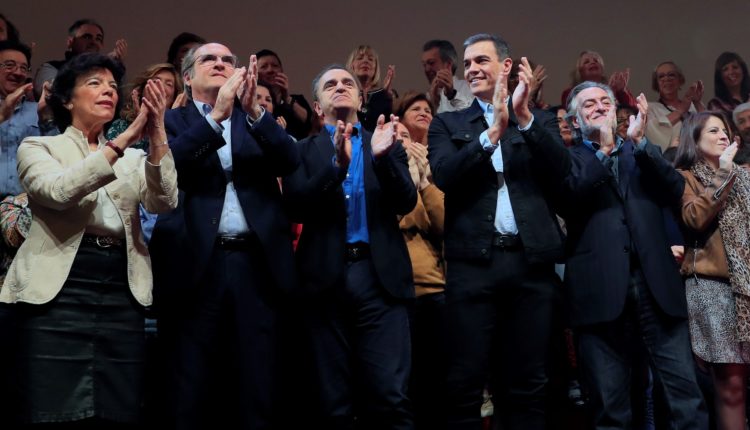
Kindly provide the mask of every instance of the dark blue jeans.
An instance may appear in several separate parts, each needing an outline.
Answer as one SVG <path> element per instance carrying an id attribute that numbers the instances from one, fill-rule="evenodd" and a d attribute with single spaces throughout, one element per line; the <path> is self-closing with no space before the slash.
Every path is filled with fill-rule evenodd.
<path id="1" fill-rule="evenodd" d="M 706 429 L 708 424 L 702 396 L 696 381 L 687 323 L 684 319 L 671 318 L 660 310 L 648 288 L 640 269 L 634 268 L 631 272 L 631 278 L 624 312 L 615 321 L 578 328 L 579 354 L 585 382 L 589 392 L 595 428 L 599 430 L 610 429 L 631 429 L 633 425 L 630 398 L 630 389 L 634 366 L 639 364 L 639 354 L 645 353 L 657 379 L 662 382 L 666 407 L 671 418 L 672 429 Z"/>

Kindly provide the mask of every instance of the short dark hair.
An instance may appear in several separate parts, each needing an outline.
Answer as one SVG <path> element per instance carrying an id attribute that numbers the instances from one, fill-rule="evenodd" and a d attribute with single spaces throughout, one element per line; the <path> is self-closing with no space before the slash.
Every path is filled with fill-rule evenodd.
<path id="1" fill-rule="evenodd" d="M 688 170 L 697 162 L 703 158 L 697 148 L 698 142 L 701 134 L 709 118 L 716 117 L 720 119 L 723 123 L 728 132 L 730 132 L 729 121 L 723 112 L 717 111 L 703 111 L 694 113 L 683 120 L 680 134 L 679 143 L 674 161 L 674 168 Z"/>
<path id="2" fill-rule="evenodd" d="M 437 39 L 433 39 L 426 42 L 423 46 L 422 51 L 425 52 L 437 47 L 442 62 L 446 62 L 450 61 L 452 65 L 451 71 L 454 75 L 457 69 L 458 59 L 456 49 L 450 41 Z"/>
<path id="3" fill-rule="evenodd" d="M 16 42 L 20 42 L 20 35 L 17 29 L 13 23 L 9 20 L 0 12 L 0 18 L 6 23 L 7 37 L 8 41 Z"/>
<path id="4" fill-rule="evenodd" d="M 21 52 L 26 58 L 27 62 L 30 67 L 31 64 L 31 57 L 32 53 L 30 48 L 28 46 L 21 43 L 17 41 L 12 41 L 9 39 L 4 41 L 0 41 L 0 52 L 8 50 L 12 50 Z"/>
<path id="5" fill-rule="evenodd" d="M 101 24 L 96 21 L 92 19 L 84 18 L 85 19 L 80 19 L 76 21 L 69 27 L 68 32 L 69 36 L 74 37 L 78 29 L 84 25 L 93 25 L 99 28 L 102 33 L 102 36 L 104 36 L 104 30 Z"/>
<path id="6" fill-rule="evenodd" d="M 350 74 L 354 79 L 356 85 L 359 91 L 360 97 L 364 97 L 363 96 L 361 85 L 359 81 L 353 73 L 342 64 L 330 64 L 321 70 L 314 78 L 312 82 L 312 89 L 313 101 L 317 101 L 319 100 L 317 91 L 317 87 L 322 76 L 329 71 L 334 70 L 343 70 Z"/>
<path id="7" fill-rule="evenodd" d="M 464 49 L 465 49 L 474 44 L 484 41 L 489 41 L 493 43 L 496 49 L 497 55 L 500 60 L 511 57 L 511 52 L 509 46 L 506 41 L 499 36 L 487 33 L 480 33 L 469 37 L 464 41 L 463 45 Z"/>
<path id="8" fill-rule="evenodd" d="M 273 94 L 272 91 L 273 86 L 267 82 L 259 79 L 257 82 L 257 86 L 266 88 L 269 92 L 269 93 Z M 275 112 L 276 104 L 273 95 L 271 98 L 271 103 L 273 106 Z"/>
<path id="9" fill-rule="evenodd" d="M 398 101 L 394 113 L 400 118 L 402 118 L 407 110 L 416 102 L 423 101 L 427 103 L 433 115 L 436 115 L 435 107 L 431 100 L 427 97 L 425 93 L 414 91 L 407 91 Z"/>
<path id="10" fill-rule="evenodd" d="M 269 49 L 262 49 L 256 53 L 256 59 L 260 61 L 260 58 L 268 56 L 272 56 L 276 58 L 279 63 L 279 64 L 283 69 L 283 65 L 279 56 L 277 53 Z"/>
<path id="11" fill-rule="evenodd" d="M 182 32 L 173 39 L 168 49 L 167 58 L 167 62 L 173 64 L 178 52 L 182 46 L 191 43 L 204 44 L 207 42 L 203 38 L 195 34 L 187 32 Z"/>
<path id="12" fill-rule="evenodd" d="M 119 85 L 124 73 L 124 68 L 119 61 L 108 56 L 98 53 L 84 53 L 74 57 L 62 66 L 53 82 L 48 104 L 53 112 L 54 120 L 60 131 L 64 131 L 72 122 L 72 117 L 70 112 L 65 106 L 71 99 L 78 78 L 87 72 L 98 69 L 106 69 L 110 71 L 118 85 L 118 96 L 119 94 Z M 118 117 L 122 97 L 118 97 L 118 103 L 113 119 Z"/>
<path id="13" fill-rule="evenodd" d="M 748 95 L 750 92 L 750 77 L 748 71 L 748 67 L 744 60 L 736 53 L 732 52 L 723 52 L 716 60 L 715 65 L 714 80 L 715 96 L 725 102 L 729 102 L 732 100 L 732 96 L 725 84 L 722 75 L 722 71 L 723 67 L 732 62 L 737 62 L 742 70 L 742 78 L 740 92 L 741 97 L 743 97 L 742 102 L 748 101 Z"/>

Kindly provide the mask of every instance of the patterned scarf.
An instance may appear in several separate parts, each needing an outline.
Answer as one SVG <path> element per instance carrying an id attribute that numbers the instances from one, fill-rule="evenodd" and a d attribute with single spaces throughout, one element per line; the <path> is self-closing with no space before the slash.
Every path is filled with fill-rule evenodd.
<path id="1" fill-rule="evenodd" d="M 729 193 L 726 204 L 718 215 L 720 233 L 727 257 L 729 273 L 729 280 L 735 297 L 737 320 L 736 332 L 738 342 L 750 342 L 750 174 L 742 168 L 735 164 L 734 169 L 736 179 Z M 692 166 L 691 171 L 704 187 L 708 187 L 712 182 L 715 172 L 705 161 L 700 161 Z"/>

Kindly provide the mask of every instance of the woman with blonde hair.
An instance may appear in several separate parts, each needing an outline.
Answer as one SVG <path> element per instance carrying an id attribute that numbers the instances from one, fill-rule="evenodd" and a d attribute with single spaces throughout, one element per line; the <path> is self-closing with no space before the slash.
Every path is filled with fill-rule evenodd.
<path id="1" fill-rule="evenodd" d="M 585 50 L 580 53 L 576 62 L 576 65 L 572 73 L 572 85 L 564 91 L 561 96 L 561 103 L 564 107 L 568 105 L 567 99 L 570 92 L 576 85 L 586 81 L 590 81 L 609 85 L 613 92 L 619 105 L 637 106 L 635 98 L 627 87 L 629 81 L 630 73 L 629 68 L 624 71 L 615 72 L 607 79 L 604 73 L 604 61 L 602 57 L 598 52 L 590 50 Z"/>
<path id="2" fill-rule="evenodd" d="M 391 87 L 395 73 L 395 66 L 389 64 L 382 86 L 380 82 L 381 70 L 378 53 L 370 45 L 360 45 L 351 52 L 346 63 L 346 67 L 358 80 L 361 88 L 362 104 L 358 116 L 364 129 L 373 132 L 378 118 L 381 114 L 389 118 L 393 110 L 393 100 L 397 95 Z"/>
<path id="3" fill-rule="evenodd" d="M 147 84 L 149 80 L 157 80 L 161 81 L 164 87 L 167 102 L 167 106 L 172 107 L 176 101 L 177 97 L 181 94 L 182 82 L 178 72 L 172 64 L 168 63 L 158 63 L 148 67 L 129 84 L 127 88 L 131 88 L 130 98 L 120 114 L 120 118 L 113 121 L 106 133 L 107 139 L 114 139 L 127 129 L 139 113 L 141 106 L 141 99 Z M 144 150 L 148 149 L 148 141 L 145 137 L 131 147 Z"/>

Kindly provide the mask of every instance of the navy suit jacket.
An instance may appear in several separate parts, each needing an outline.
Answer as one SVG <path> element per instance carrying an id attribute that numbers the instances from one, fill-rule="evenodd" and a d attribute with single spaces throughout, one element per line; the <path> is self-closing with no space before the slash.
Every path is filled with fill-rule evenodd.
<path id="1" fill-rule="evenodd" d="M 491 255 L 499 185 L 498 175 L 491 163 L 491 155 L 483 149 L 478 137 L 488 128 L 481 107 L 476 99 L 469 108 L 456 112 L 443 113 L 434 118 L 429 129 L 429 160 L 434 182 L 445 194 L 445 253 L 447 259 L 477 259 L 489 261 Z M 570 170 L 570 158 L 560 136 L 556 117 L 546 112 L 534 109 L 534 121 L 528 130 L 521 132 L 511 106 L 508 126 L 501 138 L 500 148 L 504 164 L 504 179 L 507 184 L 513 212 L 529 263 L 550 263 L 563 257 L 563 237 L 553 209 L 557 195 L 555 191 Z"/>
<path id="2" fill-rule="evenodd" d="M 676 317 L 686 317 L 686 302 L 683 283 L 671 252 L 664 221 L 664 211 L 679 206 L 684 188 L 684 180 L 661 155 L 658 147 L 650 143 L 638 150 L 631 141 L 625 141 L 618 157 L 619 182 L 597 157 L 593 150 L 581 144 L 570 148 L 573 164 L 572 172 L 565 183 L 566 206 L 564 212 L 568 234 L 566 272 L 566 292 L 572 326 L 577 326 L 612 321 L 623 312 L 630 278 L 631 259 L 635 251 L 649 288 L 661 309 L 669 315 Z"/>
<path id="3" fill-rule="evenodd" d="M 297 265 L 303 288 L 307 293 L 315 293 L 336 285 L 344 280 L 346 264 L 346 220 L 347 216 L 342 183 L 347 172 L 332 165 L 334 150 L 330 134 L 324 128 L 319 135 L 309 137 L 299 142 L 302 161 L 296 171 L 283 179 L 284 196 L 289 205 L 295 221 L 304 223 L 296 251 Z M 366 206 L 371 256 L 379 282 L 393 298 L 414 298 L 414 292 L 410 259 L 398 223 L 397 215 L 407 214 L 414 208 L 417 199 L 416 190 L 409 173 L 406 153 L 399 143 L 387 154 L 376 161 L 372 157 L 370 142 L 372 134 L 365 131 L 363 135 L 364 167 Z"/>
<path id="4" fill-rule="evenodd" d="M 276 282 L 285 291 L 291 291 L 296 285 L 289 220 L 282 206 L 281 196 L 277 178 L 293 171 L 299 165 L 299 154 L 296 143 L 275 121 L 267 112 L 251 127 L 246 120 L 246 113 L 236 103 L 232 115 L 232 179 L 247 223 L 259 239 L 267 260 L 257 263 L 269 266 Z M 167 111 L 165 121 L 169 142 L 175 161 L 180 189 L 184 191 L 184 223 L 192 258 L 184 267 L 193 270 L 195 279 L 200 279 L 205 269 L 214 247 L 224 202 L 227 179 L 216 150 L 226 144 L 223 137 L 217 133 L 199 112 L 192 102 L 188 106 Z"/>

